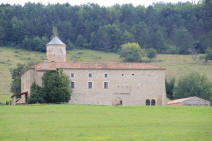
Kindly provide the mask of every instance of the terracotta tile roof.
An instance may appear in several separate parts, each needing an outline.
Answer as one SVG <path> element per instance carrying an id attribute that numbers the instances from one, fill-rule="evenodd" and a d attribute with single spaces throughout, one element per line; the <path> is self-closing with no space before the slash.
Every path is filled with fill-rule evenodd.
<path id="1" fill-rule="evenodd" d="M 35 69 L 38 70 L 54 70 L 58 68 L 61 69 L 115 69 L 124 69 L 141 70 L 164 70 L 164 68 L 163 68 L 149 64 L 143 63 L 126 63 L 108 62 L 89 62 L 51 62 L 47 64 L 45 64 L 43 63 L 35 65 Z"/>
<path id="2" fill-rule="evenodd" d="M 182 103 L 183 102 L 191 99 L 195 97 L 189 97 L 187 98 L 183 98 L 170 101 L 167 103 L 168 105 L 171 104 Z"/>

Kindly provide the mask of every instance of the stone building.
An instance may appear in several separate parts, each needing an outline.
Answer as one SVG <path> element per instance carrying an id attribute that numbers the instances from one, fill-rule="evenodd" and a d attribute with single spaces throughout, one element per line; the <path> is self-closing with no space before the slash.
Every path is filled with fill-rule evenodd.
<path id="1" fill-rule="evenodd" d="M 174 100 L 168 102 L 167 105 L 174 106 L 209 106 L 211 105 L 210 101 L 205 100 L 201 98 L 197 97 L 194 96 L 194 97 L 183 98 Z"/>
<path id="2" fill-rule="evenodd" d="M 126 63 L 104 62 L 99 63 L 95 62 L 66 62 L 66 46 L 58 37 L 54 37 L 47 45 L 47 60 L 30 68 L 24 72 L 21 78 L 21 88 L 22 92 L 28 92 L 28 98 L 30 95 L 30 87 L 33 82 L 35 82 L 42 87 L 42 77 L 45 72 L 49 70 L 63 69 L 63 72 L 67 74 L 70 78 L 71 82 L 70 86 L 72 90 L 72 94 L 71 99 L 69 102 L 71 104 L 83 104 L 106 105 L 166 105 L 165 77 L 165 69 L 155 66 L 149 64 L 141 63 Z M 24 96 L 17 102 L 22 103 L 26 101 Z"/>

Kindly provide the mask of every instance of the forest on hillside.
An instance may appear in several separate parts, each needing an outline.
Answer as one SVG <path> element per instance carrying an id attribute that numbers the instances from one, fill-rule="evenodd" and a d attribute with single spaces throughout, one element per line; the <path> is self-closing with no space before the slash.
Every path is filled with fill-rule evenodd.
<path id="1" fill-rule="evenodd" d="M 8 46 L 16 48 L 20 48 L 37 51 L 45 51 L 45 45 L 52 37 L 53 32 L 53 27 L 56 27 L 60 38 L 66 43 L 68 49 L 80 48 L 87 49 L 91 49 L 114 52 L 118 51 L 121 44 L 128 42 L 137 42 L 143 48 L 154 48 L 160 53 L 188 54 L 192 49 L 200 53 L 204 53 L 207 48 L 212 48 L 212 0 L 204 0 L 202 3 L 194 4 L 188 2 L 186 3 L 168 4 L 160 3 L 154 4 L 148 7 L 140 6 L 134 6 L 129 4 L 121 5 L 115 5 L 111 7 L 102 7 L 96 4 L 89 4 L 78 6 L 72 6 L 68 3 L 64 4 L 46 5 L 31 3 L 26 3 L 24 6 L 3 4 L 0 5 L 0 46 Z"/>

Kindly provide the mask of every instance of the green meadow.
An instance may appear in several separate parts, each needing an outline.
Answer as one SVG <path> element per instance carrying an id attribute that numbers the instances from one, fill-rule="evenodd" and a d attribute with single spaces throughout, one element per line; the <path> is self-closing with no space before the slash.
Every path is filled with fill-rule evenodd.
<path id="1" fill-rule="evenodd" d="M 3 141 L 212 141 L 212 107 L 157 107 L 135 106 L 102 106 L 80 105 L 61 105 L 42 105 L 8 106 L 0 106 L 0 140 Z"/>
<path id="2" fill-rule="evenodd" d="M 39 62 L 41 62 L 44 58 L 45 60 L 45 53 L 36 52 L 32 51 L 28 51 L 20 49 L 8 48 L 4 47 L 0 47 L 0 102 L 5 103 L 5 101 L 10 99 L 10 97 L 12 94 L 10 91 L 10 86 L 11 80 L 10 69 L 14 68 L 18 63 Z M 212 62 L 210 62 L 206 64 L 202 60 L 197 62 L 198 63 L 193 63 L 191 55 L 177 55 L 159 54 L 156 58 L 152 60 L 151 64 L 157 65 L 166 68 L 166 76 L 168 79 L 173 78 L 173 77 L 177 79 L 181 76 L 187 73 L 195 71 L 195 72 L 199 72 L 207 75 L 208 79 L 212 81 Z M 80 62 L 78 61 L 93 62 L 118 62 L 122 61 L 118 54 L 91 50 L 78 50 L 80 49 L 76 50 L 67 51 L 67 60 L 69 61 L 73 61 Z M 199 55 L 198 58 L 199 58 L 203 55 Z"/>

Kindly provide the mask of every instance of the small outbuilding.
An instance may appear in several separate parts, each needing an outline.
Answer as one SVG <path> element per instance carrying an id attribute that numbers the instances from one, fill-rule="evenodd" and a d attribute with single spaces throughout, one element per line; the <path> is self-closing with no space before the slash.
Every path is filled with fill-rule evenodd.
<path id="1" fill-rule="evenodd" d="M 168 102 L 167 105 L 174 106 L 211 106 L 211 102 L 195 96 L 193 97 L 191 97 L 179 99 L 173 100 Z"/>
<path id="2" fill-rule="evenodd" d="M 12 105 L 20 104 L 27 103 L 28 97 L 28 92 L 21 92 L 23 93 L 18 93 L 11 96 L 12 100 Z"/>

